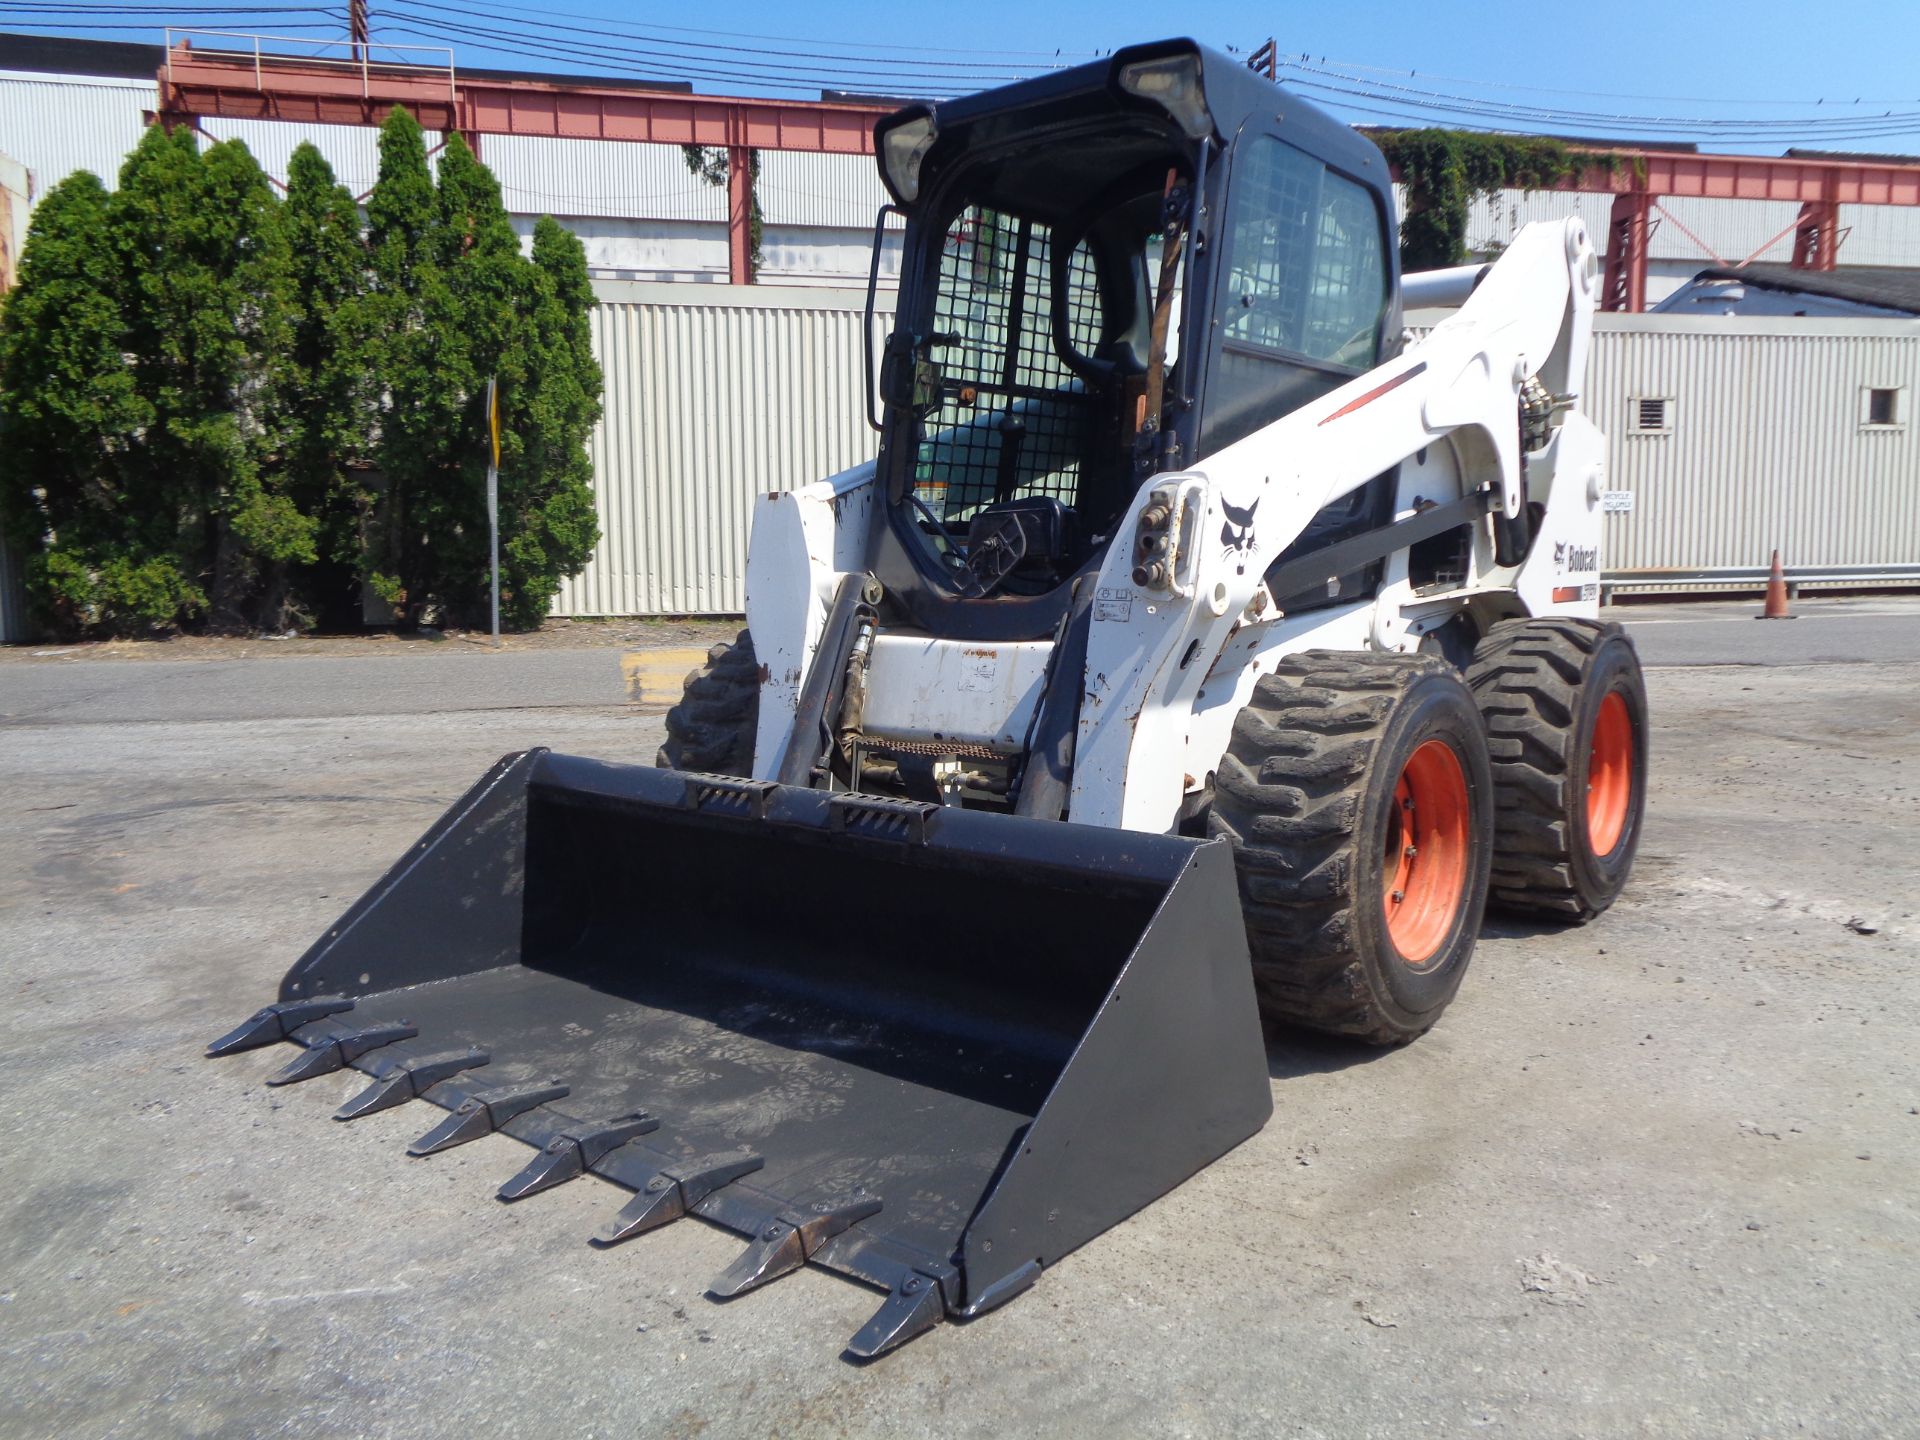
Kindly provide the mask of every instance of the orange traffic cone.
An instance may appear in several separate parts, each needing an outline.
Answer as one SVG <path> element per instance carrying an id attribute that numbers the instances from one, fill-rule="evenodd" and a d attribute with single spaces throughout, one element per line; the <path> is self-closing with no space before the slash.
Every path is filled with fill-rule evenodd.
<path id="1" fill-rule="evenodd" d="M 1772 552 L 1770 570 L 1765 597 L 1762 619 L 1794 619 L 1789 610 L 1788 594 L 1779 549 L 1775 548 Z"/>

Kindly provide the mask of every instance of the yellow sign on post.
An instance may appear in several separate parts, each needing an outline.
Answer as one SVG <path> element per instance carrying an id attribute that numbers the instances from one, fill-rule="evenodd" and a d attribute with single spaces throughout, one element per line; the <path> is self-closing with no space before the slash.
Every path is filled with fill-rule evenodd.
<path id="1" fill-rule="evenodd" d="M 490 441 L 490 461 L 487 472 L 487 505 L 490 533 L 491 571 L 491 619 L 493 648 L 500 648 L 498 476 L 499 455 L 498 380 L 490 378 L 487 383 L 486 404 Z"/>
<path id="2" fill-rule="evenodd" d="M 500 455 L 498 402 L 497 382 L 490 379 L 488 386 L 488 414 L 491 444 L 492 465 L 497 472 Z"/>

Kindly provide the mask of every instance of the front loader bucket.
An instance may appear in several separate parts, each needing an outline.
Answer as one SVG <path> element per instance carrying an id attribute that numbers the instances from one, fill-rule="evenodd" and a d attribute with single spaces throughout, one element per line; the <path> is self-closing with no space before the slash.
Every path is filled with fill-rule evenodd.
<path id="1" fill-rule="evenodd" d="M 590 1170 L 637 1192 L 598 1238 L 609 1245 L 689 1212 L 750 1237 L 748 1249 L 710 1288 L 728 1297 L 812 1261 L 888 1290 L 888 1298 L 848 1350 L 874 1356 L 950 1315 L 975 1316 L 1020 1292 L 1049 1264 L 1173 1187 L 1262 1126 L 1272 1106 L 1230 851 L 1226 845 L 598 762 L 534 751 L 504 758 L 290 970 L 275 1004 L 209 1049 L 215 1054 L 286 1038 L 305 1047 L 276 1081 L 353 1066 L 375 1078 L 340 1119 L 423 1098 L 453 1112 L 412 1146 L 423 1155 L 499 1130 L 540 1151 L 500 1192 L 515 1199 Z"/>

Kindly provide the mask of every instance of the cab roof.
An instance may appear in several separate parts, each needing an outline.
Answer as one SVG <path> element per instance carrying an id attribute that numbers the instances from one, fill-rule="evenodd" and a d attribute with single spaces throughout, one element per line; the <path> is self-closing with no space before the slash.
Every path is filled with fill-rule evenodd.
<path id="1" fill-rule="evenodd" d="M 1185 37 L 1122 48 L 1106 59 L 1048 73 L 949 101 L 910 105 L 881 119 L 875 126 L 876 152 L 884 185 L 904 209 L 914 208 L 896 191 L 885 164 L 886 132 L 923 116 L 932 118 L 937 134 L 922 163 L 921 197 L 937 187 L 938 176 L 970 152 L 1065 128 L 1096 128 L 1104 120 L 1120 131 L 1162 131 L 1184 144 L 1183 134 L 1160 103 L 1122 89 L 1120 75 L 1131 64 L 1189 54 L 1198 60 L 1204 103 L 1214 139 L 1227 146 L 1250 121 L 1264 127 L 1275 122 L 1290 143 L 1349 173 L 1387 184 L 1386 163 L 1375 145 L 1355 130 L 1228 55 Z"/>

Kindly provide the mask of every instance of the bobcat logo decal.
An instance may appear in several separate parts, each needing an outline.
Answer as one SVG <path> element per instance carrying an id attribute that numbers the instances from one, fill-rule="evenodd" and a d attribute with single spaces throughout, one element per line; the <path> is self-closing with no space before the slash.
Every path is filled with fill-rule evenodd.
<path id="1" fill-rule="evenodd" d="M 1589 572 L 1598 569 L 1598 558 L 1597 547 L 1587 546 L 1570 546 L 1568 542 L 1555 542 L 1554 551 L 1554 563 L 1557 571 Z"/>
<path id="2" fill-rule="evenodd" d="M 1221 537 L 1225 555 L 1247 556 L 1253 550 L 1255 542 L 1254 515 L 1260 501 L 1256 498 L 1252 504 L 1242 509 L 1222 501 L 1222 512 L 1226 518 Z M 1239 573 L 1244 574 L 1244 558 L 1239 567 Z"/>

